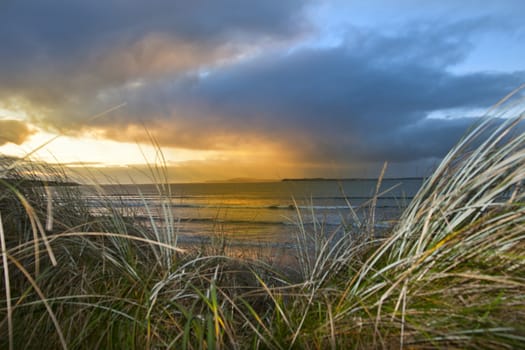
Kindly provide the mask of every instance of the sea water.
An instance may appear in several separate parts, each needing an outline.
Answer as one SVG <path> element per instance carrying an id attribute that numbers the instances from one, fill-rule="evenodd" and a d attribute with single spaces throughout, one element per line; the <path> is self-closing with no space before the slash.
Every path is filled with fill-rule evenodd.
<path id="1" fill-rule="evenodd" d="M 306 232 L 323 230 L 327 235 L 333 232 L 357 229 L 366 222 L 370 221 L 372 213 L 370 206 L 374 205 L 374 225 L 380 227 L 388 226 L 395 220 L 412 199 L 423 182 L 421 178 L 407 178 L 403 179 L 384 179 L 379 186 L 377 179 L 361 179 L 334 181 L 324 180 L 295 180 L 271 182 L 171 184 L 161 186 L 152 184 L 138 185 L 113 185 L 101 186 L 106 196 L 105 201 L 110 202 L 112 207 L 146 225 L 153 226 L 161 230 L 169 226 L 172 233 L 176 234 L 180 243 L 206 242 L 217 237 L 227 238 L 230 244 L 252 245 L 263 244 L 274 244 L 281 245 L 295 242 L 296 233 L 302 228 Z M 98 194 L 91 194 L 87 189 L 86 198 L 94 211 L 101 210 Z M 376 201 L 372 201 L 377 193 Z"/>

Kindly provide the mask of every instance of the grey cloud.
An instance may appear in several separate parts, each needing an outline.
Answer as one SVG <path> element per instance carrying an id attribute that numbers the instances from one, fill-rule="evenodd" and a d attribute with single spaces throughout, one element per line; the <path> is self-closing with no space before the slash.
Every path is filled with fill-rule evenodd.
<path id="1" fill-rule="evenodd" d="M 148 113 L 163 125 L 169 123 L 170 127 L 159 127 L 157 134 L 164 144 L 193 148 L 221 148 L 225 143 L 232 147 L 258 137 L 280 142 L 286 149 L 302 149 L 304 160 L 319 161 L 330 159 L 339 162 L 350 161 L 383 160 L 406 161 L 443 156 L 473 122 L 473 118 L 445 119 L 428 119 L 429 112 L 459 108 L 487 108 L 520 84 L 525 78 L 524 72 L 451 74 L 447 68 L 456 61 L 450 59 L 450 51 L 458 52 L 453 56 L 465 56 L 470 48 L 464 37 L 457 39 L 454 35 L 458 23 L 449 28 L 439 28 L 440 36 L 433 33 L 431 28 L 406 33 L 402 39 L 373 34 L 362 36 L 357 46 L 347 42 L 342 46 L 330 49 L 305 49 L 288 54 L 270 55 L 216 70 L 204 78 L 195 76 L 185 79 L 147 85 L 128 95 L 131 106 L 124 118 L 132 123 Z M 381 55 L 381 48 L 388 48 L 386 55 Z M 461 25 L 478 26 L 477 22 Z M 425 56 L 432 57 L 431 61 L 423 60 Z M 155 107 L 155 100 L 162 108 Z"/>
<path id="2" fill-rule="evenodd" d="M 28 0 L 2 2 L 2 38 L 8 47 L 24 51 L 28 46 L 39 47 L 45 52 L 63 54 L 82 48 L 92 48 L 102 42 L 110 42 L 135 39 L 148 32 L 159 32 L 170 33 L 180 38 L 203 41 L 229 40 L 231 34 L 256 33 L 266 35 L 279 35 L 293 33 L 297 28 L 305 1 L 301 0 L 246 2 L 242 0 L 157 1 L 148 3 L 140 0 L 121 1 L 117 0 L 104 1 L 100 0 L 87 1 L 77 0 L 49 0 L 45 2 Z"/>
<path id="3" fill-rule="evenodd" d="M 303 15 L 303 8 L 310 0 L 264 1 L 255 2 L 238 0 L 159 1 L 149 2 L 136 0 L 124 1 L 114 0 L 106 1 L 58 0 L 40 1 L 22 0 L 0 2 L 0 41 L 2 45 L 0 52 L 0 99 L 20 95 L 34 105 L 45 105 L 46 109 L 60 112 L 61 106 L 95 96 L 103 90 L 120 86 L 133 81 L 199 69 L 203 65 L 214 65 L 218 61 L 231 58 L 243 51 L 242 47 L 273 38 L 278 40 L 293 37 L 307 28 Z"/>
<path id="4" fill-rule="evenodd" d="M 138 0 L 121 1 L 115 0 L 106 1 L 58 0 L 38 1 L 23 0 L 3 2 L 1 10 L 0 38 L 5 48 L 1 57 L 16 57 L 24 59 L 20 54 L 27 53 L 53 57 L 81 54 L 98 47 L 109 47 L 117 42 L 131 43 L 146 33 L 163 33 L 187 41 L 222 42 L 232 40 L 232 36 L 253 35 L 287 35 L 295 33 L 301 25 L 301 11 L 306 1 L 300 0 L 247 2 L 242 0 L 232 0 L 164 1 L 146 2 Z"/>

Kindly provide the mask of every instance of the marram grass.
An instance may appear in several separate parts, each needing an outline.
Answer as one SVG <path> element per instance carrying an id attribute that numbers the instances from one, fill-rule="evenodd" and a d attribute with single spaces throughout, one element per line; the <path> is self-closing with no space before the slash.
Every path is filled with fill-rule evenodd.
<path id="1" fill-rule="evenodd" d="M 93 216 L 75 187 L 67 186 L 49 188 L 27 181 L 37 180 L 49 183 L 66 180 L 62 172 L 34 162 L 5 159 L 0 166 L 0 226 L 2 283 L 0 293 L 0 347 L 8 349 L 260 349 L 477 348 L 512 349 L 525 347 L 525 207 L 524 203 L 525 147 L 522 119 L 523 101 L 514 99 L 497 106 L 451 150 L 386 236 L 378 237 L 371 223 L 361 223 L 362 232 L 324 232 L 322 224 L 314 225 L 313 233 L 302 225 L 300 212 L 297 219 L 297 257 L 301 272 L 291 277 L 264 259 L 254 260 L 238 259 L 226 256 L 223 247 L 212 247 L 202 250 L 181 249 L 177 244 L 168 195 L 164 206 L 165 222 L 142 227 L 123 215 L 99 194 L 100 203 L 109 215 Z M 152 171 L 162 178 L 162 170 L 153 167 Z M 159 183 L 159 192 L 170 188 Z"/>

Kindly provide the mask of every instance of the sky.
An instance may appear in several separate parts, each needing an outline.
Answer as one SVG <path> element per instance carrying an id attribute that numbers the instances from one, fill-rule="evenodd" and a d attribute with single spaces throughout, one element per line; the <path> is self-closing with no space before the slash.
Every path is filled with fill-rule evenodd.
<path id="1" fill-rule="evenodd" d="M 0 154 L 21 157 L 33 151 L 32 158 L 62 165 L 78 174 L 127 182 L 144 182 L 151 178 L 147 165 L 162 162 L 170 182 L 183 182 L 245 178 L 272 179 L 296 177 L 377 177 L 384 162 L 388 162 L 387 176 L 424 176 L 430 171 L 467 130 L 491 106 L 525 81 L 525 21 L 525 2 L 521 0 L 364 0 L 267 0 L 261 1 L 227 0 L 164 1 L 114 0 L 0 0 Z"/>

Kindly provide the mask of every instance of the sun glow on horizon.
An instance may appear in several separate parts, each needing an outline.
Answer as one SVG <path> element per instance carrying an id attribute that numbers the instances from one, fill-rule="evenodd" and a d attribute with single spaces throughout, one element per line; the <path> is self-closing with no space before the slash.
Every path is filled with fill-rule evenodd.
<path id="1" fill-rule="evenodd" d="M 168 169 L 170 181 L 183 182 L 198 182 L 212 180 L 224 180 L 234 178 L 277 179 L 281 177 L 302 176 L 299 172 L 290 173 L 291 166 L 286 165 L 289 160 L 277 146 L 256 144 L 251 147 L 226 150 L 192 150 L 162 146 L 162 150 L 152 144 L 115 141 L 100 137 L 96 130 L 79 136 L 60 135 L 45 131 L 30 123 L 26 123 L 35 132 L 21 144 L 6 143 L 0 147 L 0 154 L 7 156 L 25 157 L 30 153 L 32 159 L 61 166 L 80 176 L 94 171 L 99 179 L 104 179 L 105 174 L 123 181 L 148 182 L 148 177 L 144 176 L 149 165 L 159 165 Z M 28 122 L 22 114 L 17 114 L 17 120 Z M 3 113 L 10 119 L 10 115 Z"/>
<path id="2" fill-rule="evenodd" d="M 99 138 L 88 134 L 78 137 L 54 134 L 31 126 L 37 131 L 20 145 L 8 143 L 0 147 L 0 153 L 10 156 L 23 157 L 30 153 L 38 159 L 50 163 L 59 163 L 65 165 L 73 165 L 82 164 L 104 166 L 124 166 L 142 164 L 154 162 L 160 151 L 153 145 L 142 144 L 130 142 L 122 142 Z M 195 160 L 202 161 L 214 156 L 213 151 L 197 151 L 169 148 L 163 148 L 161 152 L 166 162 L 174 163 Z"/>

